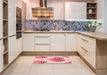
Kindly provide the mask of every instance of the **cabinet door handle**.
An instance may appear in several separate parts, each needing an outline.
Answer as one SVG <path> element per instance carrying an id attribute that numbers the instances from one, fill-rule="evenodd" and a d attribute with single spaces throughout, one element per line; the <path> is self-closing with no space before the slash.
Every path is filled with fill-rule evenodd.
<path id="1" fill-rule="evenodd" d="M 83 41 L 88 42 L 88 40 L 82 38 Z"/>
<path id="2" fill-rule="evenodd" d="M 85 47 L 80 47 L 85 51 L 87 52 L 89 51 L 84 48 Z"/>
<path id="3" fill-rule="evenodd" d="M 38 38 L 48 38 L 50 36 L 35 36 Z"/>
<path id="4" fill-rule="evenodd" d="M 50 45 L 48 44 L 35 44 L 38 45 Z"/>
<path id="5" fill-rule="evenodd" d="M 15 34 L 8 37 L 13 37 L 17 35 Z"/>

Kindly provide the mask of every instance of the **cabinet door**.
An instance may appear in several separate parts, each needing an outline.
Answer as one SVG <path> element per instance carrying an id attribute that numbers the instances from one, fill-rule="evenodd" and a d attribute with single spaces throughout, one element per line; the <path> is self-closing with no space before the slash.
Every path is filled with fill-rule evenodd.
<path id="1" fill-rule="evenodd" d="M 90 60 L 88 60 L 91 65 L 95 68 L 96 68 L 96 39 L 90 38 L 89 39 L 90 43 L 89 41 L 89 54 L 88 59 Z"/>
<path id="2" fill-rule="evenodd" d="M 15 35 L 16 33 L 16 0 L 8 0 L 8 17 L 9 15 L 8 20 L 8 32 L 9 36 Z"/>
<path id="3" fill-rule="evenodd" d="M 86 19 L 86 2 L 65 2 L 65 19 Z"/>
<path id="4" fill-rule="evenodd" d="M 1 6 L 3 5 L 2 0 L 0 0 L 0 38 L 2 38 L 3 31 L 2 33 L 3 26 L 2 28 L 3 24 L 2 26 L 2 21 L 3 23 L 2 18 L 3 18 L 2 15 L 3 10 L 2 12 L 3 8 L 2 10 L 3 7 Z"/>
<path id="5" fill-rule="evenodd" d="M 77 51 L 77 38 L 76 34 L 66 34 L 66 51 Z"/>
<path id="6" fill-rule="evenodd" d="M 1 39 L 0 41 L 0 73 L 3 69 L 3 49 L 2 44 L 3 46 L 3 41 Z"/>
<path id="7" fill-rule="evenodd" d="M 65 51 L 65 34 L 63 33 L 52 33 L 51 36 L 51 51 Z"/>
<path id="8" fill-rule="evenodd" d="M 9 37 L 9 63 L 10 63 L 16 58 L 18 54 L 16 46 L 17 46 L 16 37 L 17 36 L 12 36 L 14 37 Z"/>
<path id="9" fill-rule="evenodd" d="M 34 45 L 35 47 L 34 43 L 35 41 L 34 37 L 34 33 L 24 33 L 23 36 L 23 51 L 35 51 Z"/>
<path id="10" fill-rule="evenodd" d="M 20 54 L 22 51 L 22 38 L 18 39 L 16 39 L 17 43 L 17 48 L 16 46 L 18 54 Z"/>
<path id="11" fill-rule="evenodd" d="M 3 53 L 0 53 L 0 73 L 3 69 Z"/>

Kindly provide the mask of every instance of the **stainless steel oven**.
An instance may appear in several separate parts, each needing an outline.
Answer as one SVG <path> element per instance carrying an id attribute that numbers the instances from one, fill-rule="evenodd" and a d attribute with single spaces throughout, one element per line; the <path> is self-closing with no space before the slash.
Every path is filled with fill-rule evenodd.
<path id="1" fill-rule="evenodd" d="M 22 12 L 21 8 L 17 7 L 16 10 L 16 38 L 18 39 L 22 37 L 22 31 L 21 33 L 22 29 Z"/>

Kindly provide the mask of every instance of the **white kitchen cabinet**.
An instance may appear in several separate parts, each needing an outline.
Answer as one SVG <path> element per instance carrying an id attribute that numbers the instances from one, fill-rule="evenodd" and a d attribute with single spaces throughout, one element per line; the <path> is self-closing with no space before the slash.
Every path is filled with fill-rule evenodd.
<path id="1" fill-rule="evenodd" d="M 67 33 L 66 36 L 66 51 L 77 51 L 77 35 L 75 34 L 71 34 Z"/>
<path id="2" fill-rule="evenodd" d="M 9 41 L 7 42 L 9 42 L 8 47 L 9 51 L 8 49 L 9 53 L 9 64 L 17 57 L 18 53 L 16 46 L 17 48 L 16 36 L 11 36 L 13 37 L 9 37 Z"/>
<path id="3" fill-rule="evenodd" d="M 66 38 L 66 34 L 64 33 L 52 33 L 51 36 L 51 51 L 65 51 L 65 43 L 66 39 L 64 38 Z"/>
<path id="4" fill-rule="evenodd" d="M 95 39 L 88 37 L 80 35 L 78 35 L 78 52 L 91 64 L 95 69 L 96 67 L 96 39 Z"/>
<path id="5" fill-rule="evenodd" d="M 8 35 L 11 36 L 16 34 L 16 0 L 8 0 L 8 17 L 9 15 L 8 20 Z"/>
<path id="6" fill-rule="evenodd" d="M 17 46 L 16 48 L 18 53 L 19 55 L 22 51 L 22 38 L 18 39 L 16 39 L 17 45 Z"/>
<path id="7" fill-rule="evenodd" d="M 50 40 L 50 33 L 36 33 L 35 36 L 35 51 L 50 51 L 50 43 L 51 45 Z"/>
<path id="8" fill-rule="evenodd" d="M 2 10 L 3 3 L 2 0 L 0 0 L 0 38 L 2 38 L 2 34 L 3 34 L 2 30 L 4 29 L 2 29 L 3 27 L 2 21 L 3 22 L 2 20 L 3 16 L 2 14 L 3 10 L 2 12 L 3 8 Z"/>
<path id="9" fill-rule="evenodd" d="M 41 51 L 50 51 L 50 45 L 48 44 L 36 44 L 35 46 L 35 50 L 40 52 Z"/>
<path id="10" fill-rule="evenodd" d="M 89 45 L 90 49 L 89 47 L 90 51 L 89 49 L 89 55 L 88 60 L 89 58 L 89 63 L 91 63 L 92 67 L 93 65 L 95 69 L 96 67 L 96 39 L 90 38 L 89 36 L 89 41 L 90 41 Z"/>
<path id="11" fill-rule="evenodd" d="M 86 2 L 65 2 L 65 19 L 86 19 L 86 9 L 87 5 L 86 7 Z"/>
<path id="12" fill-rule="evenodd" d="M 3 52 L 1 53 L 0 51 L 0 72 L 3 71 Z"/>
<path id="13" fill-rule="evenodd" d="M 23 33 L 23 51 L 35 51 L 35 47 L 34 49 L 35 45 L 34 46 L 35 43 L 34 33 Z"/>
<path id="14" fill-rule="evenodd" d="M 0 40 L 0 73 L 3 69 L 3 48 L 2 45 L 3 47 L 3 42 L 4 41 Z"/>

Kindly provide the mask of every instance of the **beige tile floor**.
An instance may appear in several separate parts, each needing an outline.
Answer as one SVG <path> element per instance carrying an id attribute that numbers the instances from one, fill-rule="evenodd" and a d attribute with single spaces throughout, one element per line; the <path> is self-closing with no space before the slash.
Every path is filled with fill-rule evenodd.
<path id="1" fill-rule="evenodd" d="M 72 59 L 72 64 L 33 64 L 34 58 L 34 56 L 21 56 L 17 59 L 19 60 L 17 60 L 2 74 L 5 75 L 95 75 L 93 71 L 79 58 L 81 57 L 75 56 L 69 56 L 70 58 L 71 61 Z"/>

